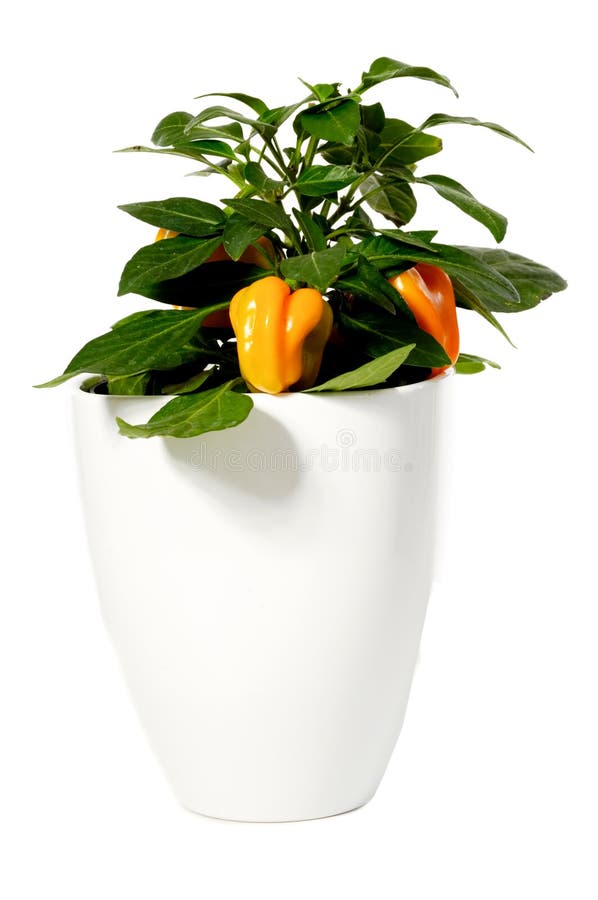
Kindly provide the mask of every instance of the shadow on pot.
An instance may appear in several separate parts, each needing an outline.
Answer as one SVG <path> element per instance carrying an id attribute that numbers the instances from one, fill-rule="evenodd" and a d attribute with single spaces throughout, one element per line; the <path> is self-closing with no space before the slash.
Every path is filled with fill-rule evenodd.
<path id="1" fill-rule="evenodd" d="M 172 462 L 181 468 L 181 472 L 190 488 L 195 485 L 200 492 L 219 502 L 236 506 L 248 501 L 273 507 L 297 489 L 305 463 L 289 430 L 272 416 L 255 407 L 246 421 L 239 426 L 223 431 L 209 433 L 196 438 L 165 441 L 165 449 Z"/>

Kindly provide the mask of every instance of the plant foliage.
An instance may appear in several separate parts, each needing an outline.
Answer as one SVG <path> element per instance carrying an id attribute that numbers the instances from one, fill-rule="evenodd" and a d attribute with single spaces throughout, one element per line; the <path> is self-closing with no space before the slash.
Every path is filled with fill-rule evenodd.
<path id="1" fill-rule="evenodd" d="M 334 334 L 314 391 L 337 391 L 393 385 L 426 378 L 432 368 L 447 365 L 445 350 L 419 327 L 389 278 L 424 261 L 440 267 L 451 277 L 459 306 L 479 314 L 505 334 L 496 314 L 527 310 L 567 285 L 552 269 L 504 249 L 454 246 L 435 241 L 435 232 L 410 230 L 420 190 L 431 190 L 485 227 L 497 244 L 504 240 L 507 218 L 475 197 L 469 189 L 441 172 L 418 176 L 419 161 L 438 156 L 443 147 L 438 131 L 445 123 L 481 127 L 528 147 L 519 137 L 495 123 L 437 113 L 414 125 L 392 116 L 368 94 L 380 83 L 398 78 L 420 78 L 456 93 L 448 78 L 432 70 L 383 57 L 374 61 L 353 90 L 341 91 L 339 83 L 307 84 L 302 101 L 272 108 L 265 100 L 239 92 L 203 95 L 199 112 L 171 112 L 156 125 L 150 145 L 130 147 L 121 152 L 171 154 L 189 159 L 197 176 L 216 176 L 231 182 L 219 206 L 194 197 L 177 197 L 125 204 L 119 208 L 142 222 L 178 234 L 172 239 L 146 243 L 125 265 L 118 294 L 134 293 L 162 304 L 162 308 L 138 312 L 115 324 L 111 331 L 88 342 L 49 387 L 81 373 L 96 374 L 87 389 L 112 394 L 175 394 L 147 424 L 134 425 L 118 420 L 121 432 L 130 437 L 168 436 L 185 437 L 233 426 L 244 420 L 253 406 L 239 369 L 233 333 L 227 323 L 213 324 L 238 290 L 257 279 L 274 273 L 294 287 L 310 286 L 325 294 L 334 311 Z M 461 354 L 456 370 L 471 374 L 494 364 L 475 355 Z"/>

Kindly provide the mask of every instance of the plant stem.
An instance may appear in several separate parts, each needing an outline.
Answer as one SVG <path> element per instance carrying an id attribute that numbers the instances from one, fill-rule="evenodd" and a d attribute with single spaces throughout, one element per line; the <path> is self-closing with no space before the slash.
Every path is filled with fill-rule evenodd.
<path id="1" fill-rule="evenodd" d="M 311 167 L 314 158 L 316 153 L 319 140 L 317 137 L 311 136 L 309 140 L 308 146 L 305 155 L 303 159 L 303 163 L 301 169 L 301 173 L 302 173 Z"/>

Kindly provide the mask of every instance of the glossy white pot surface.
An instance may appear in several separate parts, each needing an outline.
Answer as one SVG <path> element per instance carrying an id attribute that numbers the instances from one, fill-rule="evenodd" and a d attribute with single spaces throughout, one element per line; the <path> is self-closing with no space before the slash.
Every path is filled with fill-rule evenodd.
<path id="1" fill-rule="evenodd" d="M 118 434 L 115 415 L 136 423 L 147 420 L 165 401 L 156 397 L 107 397 L 75 391 L 75 429 L 87 526 L 103 613 L 141 721 L 175 791 L 185 807 L 210 816 L 249 821 L 288 821 L 328 816 L 360 806 L 372 797 L 386 768 L 404 718 L 433 573 L 439 452 L 447 376 L 407 387 L 339 394 L 253 395 L 255 408 L 242 426 L 192 439 L 127 439 Z"/>

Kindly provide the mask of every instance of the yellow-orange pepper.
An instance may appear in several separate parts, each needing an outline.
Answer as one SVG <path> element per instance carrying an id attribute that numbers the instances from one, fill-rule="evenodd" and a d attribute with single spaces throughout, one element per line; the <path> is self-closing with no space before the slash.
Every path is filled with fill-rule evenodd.
<path id="1" fill-rule="evenodd" d="M 393 278 L 389 281 L 401 295 L 413 313 L 418 326 L 433 337 L 444 349 L 453 365 L 459 356 L 459 333 L 454 292 L 450 277 L 441 268 L 425 263 L 418 264 Z M 445 370 L 447 366 L 431 370 L 433 375 Z"/>
<path id="2" fill-rule="evenodd" d="M 285 392 L 292 387 L 298 390 L 314 386 L 320 367 L 323 351 L 332 329 L 333 315 L 329 305 L 316 289 L 304 288 L 293 292 L 283 280 L 274 276 L 268 276 L 255 282 L 236 293 L 230 304 L 230 317 L 237 340 L 237 348 L 241 373 L 252 390 L 274 394 Z"/>

